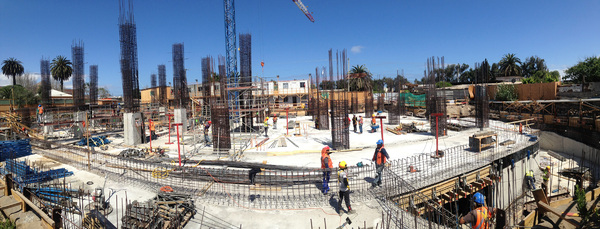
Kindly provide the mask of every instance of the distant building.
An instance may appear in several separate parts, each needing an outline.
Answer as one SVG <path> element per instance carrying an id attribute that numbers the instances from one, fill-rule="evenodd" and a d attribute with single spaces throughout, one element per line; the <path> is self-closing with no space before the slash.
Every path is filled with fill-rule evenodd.
<path id="1" fill-rule="evenodd" d="M 524 78 L 521 76 L 505 76 L 501 77 L 496 77 L 496 80 L 500 82 L 522 82 L 520 81 Z"/>

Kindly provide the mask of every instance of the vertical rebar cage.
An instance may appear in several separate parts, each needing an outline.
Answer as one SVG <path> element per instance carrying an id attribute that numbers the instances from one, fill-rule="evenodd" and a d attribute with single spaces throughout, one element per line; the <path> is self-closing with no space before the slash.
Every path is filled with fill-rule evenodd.
<path id="1" fill-rule="evenodd" d="M 349 149 L 349 129 L 350 121 L 347 120 L 348 114 L 347 100 L 331 100 L 331 117 L 332 129 L 331 134 L 332 132 L 332 145 L 334 149 Z"/>
<path id="2" fill-rule="evenodd" d="M 120 63 L 123 87 L 123 99 L 125 112 L 135 112 L 139 111 L 139 104 L 141 97 L 139 88 L 138 73 L 137 45 L 136 26 L 133 14 L 133 2 L 130 0 L 119 0 L 119 26 L 120 46 L 121 52 Z"/>
<path id="3" fill-rule="evenodd" d="M 184 47 L 182 43 L 177 43 L 172 45 L 173 73 L 173 86 L 174 102 L 174 106 L 178 108 L 184 109 L 188 107 L 189 99 L 189 94 L 188 90 L 187 83 L 186 71 L 184 67 Z"/>
<path id="4" fill-rule="evenodd" d="M 444 57 L 437 57 L 437 62 L 435 57 L 427 58 L 427 68 L 425 72 L 427 94 L 426 95 L 426 115 L 429 119 L 430 123 L 430 132 L 434 135 L 436 135 L 436 129 L 437 131 L 437 136 L 445 136 L 446 134 L 447 119 L 446 110 L 446 100 L 444 91 L 436 89 L 436 82 L 443 80 L 443 69 L 445 69 L 444 62 Z M 436 118 L 430 115 L 435 113 L 439 113 L 444 114 Z"/>
<path id="5" fill-rule="evenodd" d="M 251 46 L 251 34 L 240 34 L 239 40 L 240 44 L 240 50 L 239 48 L 240 58 L 240 77 L 241 77 L 239 85 L 241 87 L 248 87 L 252 86 L 252 68 L 251 61 L 252 57 Z M 253 102 L 252 94 L 253 90 L 249 90 L 239 89 L 240 112 L 238 112 L 242 119 L 242 125 L 239 131 L 246 132 L 251 132 L 253 128 L 252 127 L 252 121 L 255 114 L 252 109 L 253 107 L 252 101 Z"/>
<path id="6" fill-rule="evenodd" d="M 89 98 L 89 103 L 95 105 L 99 104 L 98 103 L 98 66 L 96 65 L 90 65 L 90 79 Z"/>
<path id="7" fill-rule="evenodd" d="M 158 86 L 160 87 L 159 92 L 159 96 L 158 94 L 159 99 L 159 103 L 162 105 L 168 105 L 167 96 L 167 90 L 166 73 L 166 69 L 165 65 L 158 65 Z"/>
<path id="8" fill-rule="evenodd" d="M 46 105 L 50 105 L 52 104 L 51 97 L 51 82 L 50 75 L 51 77 L 50 70 L 50 62 L 51 61 L 42 59 L 40 63 L 41 83 L 41 94 L 42 104 Z"/>
<path id="9" fill-rule="evenodd" d="M 84 49 L 83 42 L 79 41 L 78 43 L 74 42 L 72 46 L 73 72 L 73 100 L 74 106 L 79 107 L 85 105 L 85 92 L 84 85 L 85 87 L 84 78 Z"/>

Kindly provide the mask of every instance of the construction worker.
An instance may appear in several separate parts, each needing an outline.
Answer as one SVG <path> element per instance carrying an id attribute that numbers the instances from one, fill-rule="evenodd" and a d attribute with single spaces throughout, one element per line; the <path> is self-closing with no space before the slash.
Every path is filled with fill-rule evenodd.
<path id="1" fill-rule="evenodd" d="M 277 129 L 277 122 L 278 118 L 275 114 L 273 118 L 273 123 L 274 129 Z"/>
<path id="2" fill-rule="evenodd" d="M 205 123 L 204 128 L 204 139 L 208 146 L 209 144 L 210 146 L 210 143 L 209 130 L 212 122 L 210 121 L 209 121 Z"/>
<path id="3" fill-rule="evenodd" d="M 251 185 L 255 185 L 255 178 L 257 173 L 259 173 L 265 169 L 258 167 L 253 167 L 249 172 L 249 177 L 250 183 Z"/>
<path id="4" fill-rule="evenodd" d="M 317 117 L 315 117 L 315 129 L 319 129 L 319 118 Z"/>
<path id="5" fill-rule="evenodd" d="M 383 144 L 383 139 L 382 141 L 381 139 L 377 141 L 377 146 L 375 150 L 375 152 L 372 159 L 376 164 L 376 176 L 374 181 L 373 182 L 373 187 L 378 186 L 380 186 L 382 182 L 382 173 L 386 162 L 388 158 L 389 160 L 389 156 Z"/>
<path id="6" fill-rule="evenodd" d="M 322 148 L 321 157 L 321 167 L 323 170 L 323 181 L 322 190 L 323 194 L 327 194 L 329 190 L 329 186 L 328 185 L 330 178 L 331 169 L 333 168 L 332 163 L 330 156 L 331 152 L 329 146 L 326 146 Z"/>
<path id="7" fill-rule="evenodd" d="M 535 181 L 534 172 L 533 170 L 528 170 L 530 171 L 526 172 L 525 178 L 526 184 L 527 184 L 529 189 L 532 190 L 536 189 L 535 185 Z"/>
<path id="8" fill-rule="evenodd" d="M 542 188 L 547 195 L 549 191 L 548 189 L 548 186 L 551 173 L 550 172 L 551 167 L 549 166 L 548 166 L 543 170 L 543 174 L 542 178 L 543 178 Z"/>
<path id="9" fill-rule="evenodd" d="M 352 121 L 353 127 L 355 134 L 357 131 L 357 123 L 358 119 L 357 119 L 356 115 L 353 115 Z"/>
<path id="10" fill-rule="evenodd" d="M 363 132 L 363 127 L 364 121 L 362 116 L 359 116 L 358 122 L 359 126 L 360 133 L 362 134 Z"/>
<path id="11" fill-rule="evenodd" d="M 265 136 L 268 137 L 268 122 L 269 118 L 267 116 L 264 120 L 264 124 Z"/>
<path id="12" fill-rule="evenodd" d="M 339 215 L 342 215 L 342 201 L 346 200 L 345 201 L 346 205 L 348 209 L 347 213 L 353 214 L 354 212 L 351 207 L 350 199 L 349 197 L 350 191 L 348 179 L 348 175 L 346 171 L 347 165 L 345 161 L 341 161 L 339 164 L 338 178 L 339 188 L 339 192 L 338 211 Z"/>
<path id="13" fill-rule="evenodd" d="M 151 139 L 155 139 L 156 134 L 155 131 L 155 123 L 151 120 L 153 119 L 149 119 L 149 125 L 150 133 L 150 137 Z"/>
<path id="14" fill-rule="evenodd" d="M 372 115 L 371 124 L 372 132 L 375 133 L 378 127 L 376 121 L 376 115 L 374 114 Z"/>
<path id="15" fill-rule="evenodd" d="M 37 113 L 37 119 L 38 123 L 40 123 L 43 115 L 44 110 L 42 105 L 40 104 L 39 103 L 37 110 L 36 115 Z"/>
<path id="16" fill-rule="evenodd" d="M 469 223 L 473 229 L 490 229 L 490 222 L 496 210 L 495 208 L 488 208 L 485 204 L 484 195 L 478 192 L 473 195 L 473 199 L 475 203 L 476 207 L 475 209 L 471 211 L 465 216 L 460 218 L 459 224 Z"/>

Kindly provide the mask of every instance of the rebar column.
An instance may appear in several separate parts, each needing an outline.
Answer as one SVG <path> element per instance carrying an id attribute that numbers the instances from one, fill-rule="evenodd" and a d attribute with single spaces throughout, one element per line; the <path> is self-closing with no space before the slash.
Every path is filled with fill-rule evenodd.
<path id="1" fill-rule="evenodd" d="M 50 64 L 49 60 L 46 60 L 42 59 L 40 63 L 41 83 L 41 96 L 42 102 L 45 106 L 50 105 L 52 104 L 51 97 L 51 81 L 50 76 L 51 78 L 50 69 Z"/>
<path id="2" fill-rule="evenodd" d="M 239 87 L 247 87 L 252 86 L 252 68 L 251 61 L 252 57 L 251 46 L 251 34 L 240 34 L 239 40 L 240 44 L 240 78 L 241 76 Z M 240 109 L 242 109 L 238 113 L 242 120 L 242 126 L 240 131 L 245 132 L 251 132 L 253 128 L 252 127 L 252 120 L 255 115 L 251 108 L 253 108 L 252 103 L 253 100 L 252 95 L 252 90 L 244 90 L 240 89 L 239 99 L 240 103 Z"/>
<path id="3" fill-rule="evenodd" d="M 80 109 L 81 106 L 85 105 L 85 92 L 84 85 L 85 87 L 84 78 L 84 49 L 83 42 L 79 41 L 78 43 L 74 42 L 72 46 L 73 72 L 72 71 L 73 79 L 73 101 L 74 105 Z"/>
<path id="4" fill-rule="evenodd" d="M 159 103 L 162 105 L 166 105 L 168 104 L 167 97 L 167 90 L 166 73 L 166 69 L 165 65 L 158 65 L 158 76 L 159 96 Z"/>
<path id="5" fill-rule="evenodd" d="M 95 105 L 99 104 L 98 103 L 98 65 L 90 65 L 90 77 L 89 96 L 89 100 L 90 104 Z"/>
<path id="6" fill-rule="evenodd" d="M 350 121 L 348 121 L 348 109 L 346 100 L 331 100 L 331 119 L 332 127 L 331 131 L 332 135 L 332 144 L 333 148 L 337 150 L 342 149 L 349 149 L 349 129 Z"/>
<path id="7" fill-rule="evenodd" d="M 174 106 L 180 109 L 185 109 L 188 107 L 189 99 L 189 94 L 188 90 L 187 83 L 186 71 L 184 65 L 184 48 L 183 43 L 177 43 L 172 45 L 173 67 L 173 84 Z"/>
<path id="8" fill-rule="evenodd" d="M 121 52 L 120 61 L 123 89 L 123 99 L 125 112 L 135 112 L 139 111 L 139 100 L 141 96 L 139 88 L 138 73 L 137 43 L 136 26 L 133 14 L 133 1 L 129 0 L 119 0 L 119 25 L 120 47 Z"/>

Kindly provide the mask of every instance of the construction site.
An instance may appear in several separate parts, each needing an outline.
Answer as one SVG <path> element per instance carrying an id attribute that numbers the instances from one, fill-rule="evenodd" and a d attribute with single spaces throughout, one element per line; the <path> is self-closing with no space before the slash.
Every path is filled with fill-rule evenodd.
<path id="1" fill-rule="evenodd" d="M 475 83 L 459 98 L 436 86 L 439 70 L 445 68 L 444 57 L 430 57 L 425 60 L 424 82 L 419 92 L 375 93 L 370 89 L 359 91 L 322 86 L 326 83 L 371 77 L 364 73 L 350 73 L 346 49 L 322 51 L 330 66 L 318 66 L 301 80 L 281 80 L 277 77 L 262 77 L 252 71 L 252 35 L 236 33 L 234 0 L 224 0 L 226 55 L 202 57 L 202 80 L 194 82 L 186 76 L 184 43 L 172 44 L 172 86 L 167 84 L 166 65 L 159 64 L 148 89 L 139 87 L 137 38 L 132 1 L 120 0 L 118 20 L 123 97 L 121 103 L 103 104 L 98 101 L 98 65 L 90 65 L 86 74 L 83 41 L 73 42 L 73 102 L 69 105 L 56 105 L 50 98 L 49 60 L 40 60 L 42 112 L 29 107 L 0 114 L 0 178 L 0 208 L 2 216 L 21 228 L 405 228 L 472 228 L 460 220 L 475 208 L 474 197 L 477 192 L 485 197 L 483 205 L 495 211 L 488 228 L 581 228 L 584 219 L 576 207 L 576 192 L 585 191 L 586 207 L 592 213 L 598 208 L 600 165 L 600 100 L 521 100 L 510 103 L 491 100 L 488 71 L 477 72 Z M 340 201 L 339 164 L 346 162 L 352 211 Z M 379 140 L 389 155 L 381 173 L 375 161 Z M 333 168 L 322 168 L 324 148 L 330 148 Z M 293 0 L 310 21 L 315 21 L 300 0 Z M 84 75 L 90 75 L 88 100 L 84 95 Z M 600 227 L 598 222 L 586 223 L 588 229 Z M 530 171 L 536 178 L 529 181 Z"/>

